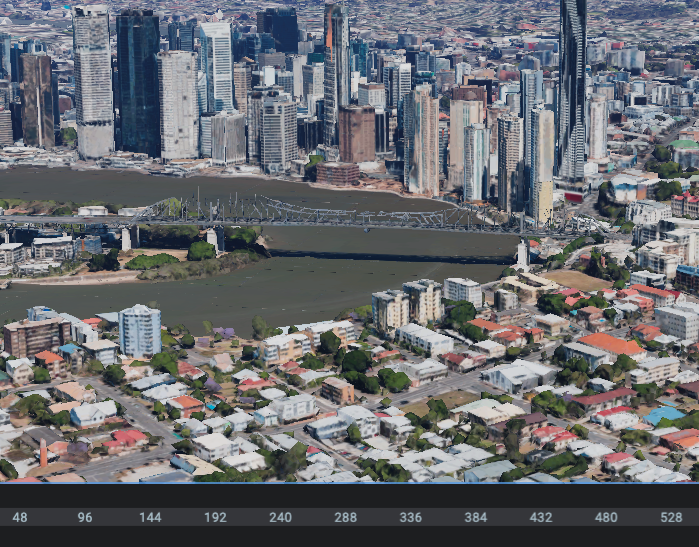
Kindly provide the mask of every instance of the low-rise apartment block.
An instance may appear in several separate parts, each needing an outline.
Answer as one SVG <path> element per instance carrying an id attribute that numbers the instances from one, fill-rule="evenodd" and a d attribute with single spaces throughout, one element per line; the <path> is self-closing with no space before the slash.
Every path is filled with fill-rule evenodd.
<path id="1" fill-rule="evenodd" d="M 675 357 L 665 357 L 667 358 L 647 359 L 636 364 L 638 368 L 626 373 L 626 386 L 630 387 L 636 384 L 640 384 L 655 383 L 663 385 L 665 381 L 680 373 L 680 361 Z"/>
<path id="2" fill-rule="evenodd" d="M 516 293 L 502 289 L 498 289 L 494 294 L 494 306 L 497 311 L 503 311 L 515 309 L 519 308 L 519 299 Z"/>
<path id="3" fill-rule="evenodd" d="M 622 340 L 605 333 L 597 333 L 581 337 L 577 342 L 603 351 L 609 354 L 611 360 L 615 362 L 619 355 L 624 354 L 638 362 L 646 358 L 647 352 L 639 346 L 635 340 L 628 341 Z"/>
<path id="4" fill-rule="evenodd" d="M 453 339 L 435 332 L 425 327 L 412 323 L 410 323 L 396 330 L 396 337 L 397 341 L 410 343 L 413 346 L 421 348 L 424 352 L 429 352 L 432 357 L 436 357 L 444 353 L 452 352 L 454 344 Z"/>
<path id="5" fill-rule="evenodd" d="M 392 369 L 397 372 L 404 372 L 412 381 L 412 387 L 417 387 L 422 384 L 440 379 L 446 377 L 448 373 L 448 367 L 445 365 L 433 359 L 427 359 L 420 363 L 412 363 L 408 361 L 401 361 L 394 364 L 388 365 Z"/>
<path id="6" fill-rule="evenodd" d="M 477 308 L 482 307 L 483 303 L 482 289 L 480 284 L 472 280 L 460 278 L 449 278 L 444 281 L 443 289 L 444 291 L 444 298 L 455 301 L 469 301 Z"/>
<path id="7" fill-rule="evenodd" d="M 350 403 L 350 404 L 354 402 L 354 386 L 341 378 L 336 378 L 332 377 L 323 381 L 321 391 L 321 395 L 337 404 Z"/>
<path id="8" fill-rule="evenodd" d="M 262 342 L 263 358 L 266 366 L 275 366 L 299 358 L 312 351 L 312 345 L 311 340 L 307 334 L 299 332 L 295 333 L 278 335 L 266 339 Z"/>
<path id="9" fill-rule="evenodd" d="M 30 361 L 26 358 L 18 358 L 18 359 L 6 361 L 5 367 L 7 375 L 11 378 L 13 383 L 19 385 L 24 385 L 30 383 L 34 377 L 34 373 Z"/>
<path id="10" fill-rule="evenodd" d="M 278 414 L 280 422 L 288 422 L 308 418 L 317 414 L 318 410 L 316 406 L 314 397 L 307 394 L 301 394 L 290 397 L 284 397 L 273 401 L 269 406 Z"/>
<path id="11" fill-rule="evenodd" d="M 302 332 L 308 335 L 313 349 L 316 352 L 320 347 L 320 338 L 321 334 L 331 331 L 340 339 L 341 343 L 340 347 L 347 348 L 347 345 L 355 341 L 357 337 L 356 336 L 354 325 L 351 321 L 346 320 L 338 322 L 318 323 L 307 327 Z"/>
<path id="12" fill-rule="evenodd" d="M 58 355 L 49 351 L 44 351 L 35 355 L 36 365 L 46 369 L 49 373 L 52 379 L 67 377 L 66 362 Z"/>
<path id="13" fill-rule="evenodd" d="M 195 456 L 207 462 L 212 462 L 229 456 L 238 454 L 238 450 L 234 448 L 234 444 L 230 440 L 220 433 L 212 433 L 212 434 L 200 436 L 191 440 L 193 451 Z"/>
<path id="14" fill-rule="evenodd" d="M 571 323 L 563 318 L 552 314 L 549 314 L 541 316 L 543 315 L 533 316 L 536 323 L 536 327 L 541 329 L 548 335 L 559 335 L 561 331 L 569 327 Z"/>
<path id="15" fill-rule="evenodd" d="M 563 345 L 566 361 L 575 358 L 581 358 L 585 360 L 590 367 L 590 371 L 594 371 L 599 366 L 603 364 L 611 364 L 610 354 L 606 352 L 587 345 L 573 342 Z"/>
<path id="16" fill-rule="evenodd" d="M 654 307 L 657 308 L 666 306 L 670 306 L 675 303 L 676 297 L 672 292 L 668 291 L 644 284 L 635 284 L 630 286 L 630 288 L 636 290 L 640 294 L 645 297 L 652 299 L 654 303 Z"/>
<path id="17" fill-rule="evenodd" d="M 634 390 L 627 388 L 620 388 L 615 390 L 588 396 L 574 396 L 571 400 L 580 406 L 584 411 L 586 416 L 590 416 L 601 411 L 620 406 L 628 406 L 632 397 L 637 394 Z"/>
<path id="18" fill-rule="evenodd" d="M 655 308 L 655 316 L 657 324 L 663 334 L 674 336 L 682 340 L 690 340 L 695 341 L 699 339 L 699 316 L 695 313 L 667 306 Z"/>
<path id="19" fill-rule="evenodd" d="M 444 308 L 442 302 L 442 285 L 432 280 L 422 279 L 423 280 L 407 282 L 403 284 L 402 288 L 409 298 L 409 304 L 410 320 L 416 320 L 420 325 L 425 325 L 431 321 L 435 322 L 441 319 L 444 313 Z"/>
<path id="20" fill-rule="evenodd" d="M 516 359 L 513 363 L 501 365 L 488 370 L 481 373 L 481 378 L 485 381 L 503 390 L 513 394 L 523 393 L 541 385 L 545 385 L 551 383 L 555 377 L 557 370 L 537 363 L 530 362 L 520 359 Z"/>
<path id="21" fill-rule="evenodd" d="M 670 205 L 652 200 L 637 200 L 628 204 L 626 210 L 626 220 L 635 224 L 656 223 L 663 219 L 668 219 L 672 218 L 673 212 Z"/>
<path id="22" fill-rule="evenodd" d="M 401 290 L 391 290 L 372 294 L 372 307 L 373 323 L 380 332 L 386 333 L 408 324 L 410 320 L 409 295 Z"/>
<path id="23" fill-rule="evenodd" d="M 654 273 L 643 270 L 638 272 L 632 272 L 630 278 L 630 285 L 639 285 L 648 286 L 661 289 L 665 287 L 667 279 L 664 273 Z"/>

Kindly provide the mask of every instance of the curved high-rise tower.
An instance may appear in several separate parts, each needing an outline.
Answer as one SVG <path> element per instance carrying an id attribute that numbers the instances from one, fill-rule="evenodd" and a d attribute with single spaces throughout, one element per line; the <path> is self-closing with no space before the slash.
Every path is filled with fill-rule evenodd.
<path id="1" fill-rule="evenodd" d="M 346 5 L 334 4 L 326 4 L 324 20 L 325 35 L 324 64 L 324 108 L 325 112 L 324 125 L 324 143 L 329 146 L 339 144 L 338 117 L 339 107 L 349 105 L 351 96 L 350 87 L 349 39 L 349 9 Z"/>

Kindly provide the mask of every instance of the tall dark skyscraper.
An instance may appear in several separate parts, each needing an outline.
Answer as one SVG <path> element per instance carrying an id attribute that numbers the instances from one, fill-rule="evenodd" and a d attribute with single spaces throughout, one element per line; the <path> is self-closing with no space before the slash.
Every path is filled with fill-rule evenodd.
<path id="1" fill-rule="evenodd" d="M 331 146 L 339 144 L 338 118 L 339 106 L 349 105 L 351 96 L 350 85 L 350 65 L 349 28 L 349 9 L 346 5 L 334 4 L 325 4 L 324 25 L 325 37 L 324 60 L 325 64 L 324 73 L 324 143 Z"/>
<path id="2" fill-rule="evenodd" d="M 151 157 L 160 157 L 160 118 L 157 55 L 159 48 L 160 37 L 158 16 L 154 16 L 152 10 L 135 10 L 127 9 L 116 17 L 117 29 L 117 59 L 119 79 L 119 106 L 122 149 L 129 152 L 146 153 Z"/>
<path id="3" fill-rule="evenodd" d="M 4 33 L 0 33 L 0 79 L 4 79 L 11 80 L 11 55 L 10 51 L 11 45 L 11 35 Z"/>
<path id="4" fill-rule="evenodd" d="M 188 21 L 181 21 L 173 22 L 168 24 L 168 31 L 169 49 L 171 50 L 188 51 L 194 51 L 194 47 L 197 25 L 197 20 L 190 20 Z"/>
<path id="5" fill-rule="evenodd" d="M 292 53 L 298 53 L 298 27 L 296 11 L 294 7 L 282 7 L 280 8 L 268 8 L 263 12 L 257 12 L 257 29 L 258 33 L 270 33 L 274 39 L 276 52 Z"/>
<path id="6" fill-rule="evenodd" d="M 46 148 L 51 148 L 55 146 L 52 84 L 51 67 L 51 58 L 46 55 L 38 55 L 22 54 L 20 58 L 19 72 L 21 96 L 22 130 L 25 144 L 32 146 L 42 146 Z"/>
<path id="7" fill-rule="evenodd" d="M 560 9 L 561 26 L 560 33 L 560 49 L 558 123 L 558 145 L 557 154 L 558 176 L 570 184 L 582 183 L 584 179 L 585 147 L 585 91 L 586 47 L 586 0 L 561 0 Z"/>

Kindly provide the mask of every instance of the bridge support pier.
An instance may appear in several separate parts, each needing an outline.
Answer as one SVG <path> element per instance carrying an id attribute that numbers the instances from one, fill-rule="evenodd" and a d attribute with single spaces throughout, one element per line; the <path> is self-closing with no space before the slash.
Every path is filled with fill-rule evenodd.
<path id="1" fill-rule="evenodd" d="M 216 231 L 211 228 L 206 231 L 206 240 L 207 242 L 215 247 L 216 254 L 218 255 L 219 251 L 218 239 L 218 235 Z"/>
<path id="2" fill-rule="evenodd" d="M 215 228 L 217 237 L 217 250 L 222 253 L 225 252 L 225 230 L 224 226 L 218 226 Z"/>
<path id="3" fill-rule="evenodd" d="M 140 248 L 140 233 L 138 225 L 134 226 L 128 226 L 122 227 L 121 234 L 121 245 L 123 251 L 127 251 L 133 248 Z"/>
<path id="4" fill-rule="evenodd" d="M 124 227 L 121 231 L 121 250 L 126 251 L 131 250 L 131 236 L 130 232 L 128 228 Z"/>

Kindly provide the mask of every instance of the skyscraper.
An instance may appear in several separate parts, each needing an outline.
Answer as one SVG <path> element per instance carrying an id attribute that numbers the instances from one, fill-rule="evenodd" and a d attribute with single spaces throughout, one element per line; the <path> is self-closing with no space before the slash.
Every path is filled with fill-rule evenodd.
<path id="1" fill-rule="evenodd" d="M 240 114 L 247 115 L 247 100 L 248 92 L 251 87 L 251 68 L 245 63 L 234 63 L 233 68 L 234 97 L 235 101 L 235 107 Z"/>
<path id="2" fill-rule="evenodd" d="M 601 94 L 590 94 L 589 107 L 589 146 L 588 157 L 591 161 L 604 159 L 608 157 L 607 148 L 607 132 L 608 118 L 606 96 Z"/>
<path id="3" fill-rule="evenodd" d="M 161 147 L 161 158 L 166 159 L 174 159 L 197 158 L 199 154 L 199 115 L 196 88 L 197 72 L 195 68 L 195 53 L 188 51 L 176 51 L 159 52 L 157 57 L 158 69 Z"/>
<path id="4" fill-rule="evenodd" d="M 349 9 L 346 5 L 336 4 L 326 4 L 324 19 L 325 40 L 324 57 L 324 143 L 329 146 L 337 145 L 339 141 L 338 126 L 338 117 L 339 107 L 350 103 L 351 93 L 349 54 Z"/>
<path id="5" fill-rule="evenodd" d="M 408 63 L 397 63 L 391 62 L 383 66 L 383 82 L 386 93 L 386 106 L 389 108 L 398 108 L 405 96 L 411 89 L 411 65 Z"/>
<path id="6" fill-rule="evenodd" d="M 307 62 L 307 55 L 300 55 L 297 54 L 293 55 L 287 55 L 285 60 L 286 70 L 293 73 L 293 94 L 294 98 L 301 98 L 303 95 L 303 66 L 305 66 Z"/>
<path id="7" fill-rule="evenodd" d="M 212 151 L 211 156 L 214 164 L 225 165 L 236 163 L 244 163 L 246 159 L 245 116 L 239 113 L 228 113 L 224 111 L 211 118 L 211 147 Z"/>
<path id="8" fill-rule="evenodd" d="M 0 33 L 0 79 L 11 80 L 11 36 L 6 33 Z"/>
<path id="9" fill-rule="evenodd" d="M 200 28 L 201 52 L 201 66 L 206 75 L 207 89 L 207 112 L 233 111 L 233 81 L 231 57 L 232 58 L 230 25 L 226 23 L 201 23 Z"/>
<path id="10" fill-rule="evenodd" d="M 531 120 L 531 112 L 533 107 L 540 102 L 543 102 L 543 71 L 525 70 L 520 71 L 520 116 L 524 121 L 524 179 L 525 183 L 524 194 L 524 201 L 528 204 L 527 208 L 527 212 L 531 213 L 531 199 L 533 192 L 533 180 L 531 176 L 532 163 L 531 140 L 532 123 Z"/>
<path id="11" fill-rule="evenodd" d="M 47 148 L 55 147 L 51 66 L 51 58 L 45 54 L 39 55 L 21 54 L 19 69 L 23 137 L 25 144 L 33 146 L 41 146 Z"/>
<path id="12" fill-rule="evenodd" d="M 324 63 L 313 63 L 302 66 L 303 86 L 302 93 L 305 100 L 310 95 L 323 96 L 324 92 Z"/>
<path id="13" fill-rule="evenodd" d="M 433 196 L 438 196 L 439 190 L 439 175 L 438 124 L 439 114 L 438 100 L 431 97 L 431 89 L 427 85 L 417 87 L 405 96 L 403 108 L 404 122 L 404 183 L 409 192 Z"/>
<path id="14" fill-rule="evenodd" d="M 531 215 L 535 221 L 544 222 L 550 219 L 552 213 L 553 193 L 553 177 L 555 158 L 555 116 L 553 112 L 545 109 L 542 103 L 531 110 L 531 139 L 532 167 L 530 173 L 531 177 L 532 199 Z"/>
<path id="15" fill-rule="evenodd" d="M 483 123 L 474 123 L 464 129 L 463 146 L 463 196 L 465 201 L 471 201 L 486 200 L 488 191 L 490 152 L 490 132 Z"/>
<path id="16" fill-rule="evenodd" d="M 465 157 L 463 153 L 464 147 L 464 130 L 475 123 L 482 123 L 484 118 L 483 109 L 483 103 L 477 100 L 471 101 L 463 101 L 453 100 L 450 104 L 450 146 L 448 177 L 445 190 L 455 190 L 464 187 L 465 183 L 464 175 Z M 480 191 L 476 194 L 470 193 L 471 197 L 468 199 L 480 199 Z"/>
<path id="17" fill-rule="evenodd" d="M 76 116 L 78 139 L 78 152 L 82 159 L 95 159 L 111 154 L 114 149 L 114 121 L 110 46 L 109 41 L 109 16 L 107 7 L 103 5 L 72 7 L 73 27 L 73 40 Z"/>
<path id="18" fill-rule="evenodd" d="M 121 146 L 123 150 L 138 153 L 146 153 L 149 157 L 156 158 L 160 157 L 160 116 L 157 56 L 160 44 L 159 17 L 153 14 L 152 10 L 125 9 L 116 17 L 117 37 L 117 63 L 119 75 L 119 110 L 121 134 Z"/>
<path id="19" fill-rule="evenodd" d="M 277 96 L 283 90 L 277 86 L 256 86 L 248 93 L 248 109 L 247 113 L 248 133 L 247 143 L 248 145 L 248 162 L 253 165 L 260 164 L 262 160 L 262 131 L 263 123 L 262 114 L 264 101 L 267 96 Z"/>
<path id="20" fill-rule="evenodd" d="M 523 191 L 523 172 L 524 154 L 523 119 L 516 116 L 509 115 L 498 118 L 498 207 L 508 214 L 521 211 Z"/>
<path id="21" fill-rule="evenodd" d="M 561 0 L 560 9 L 560 19 L 561 23 L 559 57 L 559 84 L 557 164 L 558 176 L 570 185 L 584 182 L 585 144 L 585 101 L 586 35 L 586 0 Z"/>
<path id="22" fill-rule="evenodd" d="M 341 161 L 350 163 L 373 162 L 375 158 L 375 110 L 373 106 L 367 105 L 362 106 L 354 105 L 340 106 L 339 119 L 339 128 L 340 134 L 339 138 L 340 154 Z"/>
<path id="23" fill-rule="evenodd" d="M 298 53 L 298 27 L 296 11 L 294 7 L 283 7 L 279 8 L 268 8 L 263 12 L 257 12 L 257 29 L 258 33 L 270 33 L 274 40 L 274 49 L 279 52 L 290 53 Z"/>
<path id="24" fill-rule="evenodd" d="M 119 312 L 120 349 L 123 354 L 136 359 L 145 357 L 149 358 L 156 354 L 161 352 L 162 347 L 161 340 L 161 311 L 137 304 L 131 308 L 125 309 Z"/>
<path id="25" fill-rule="evenodd" d="M 276 172 L 283 171 L 289 168 L 292 160 L 298 159 L 296 104 L 288 94 L 281 93 L 275 96 L 269 95 L 263 99 L 261 118 L 262 122 L 261 133 L 261 164 L 266 172 Z"/>
<path id="26" fill-rule="evenodd" d="M 168 24 L 168 32 L 169 50 L 194 51 L 194 47 L 197 25 L 197 19 L 193 19 L 188 21 L 182 21 L 172 22 Z"/>

